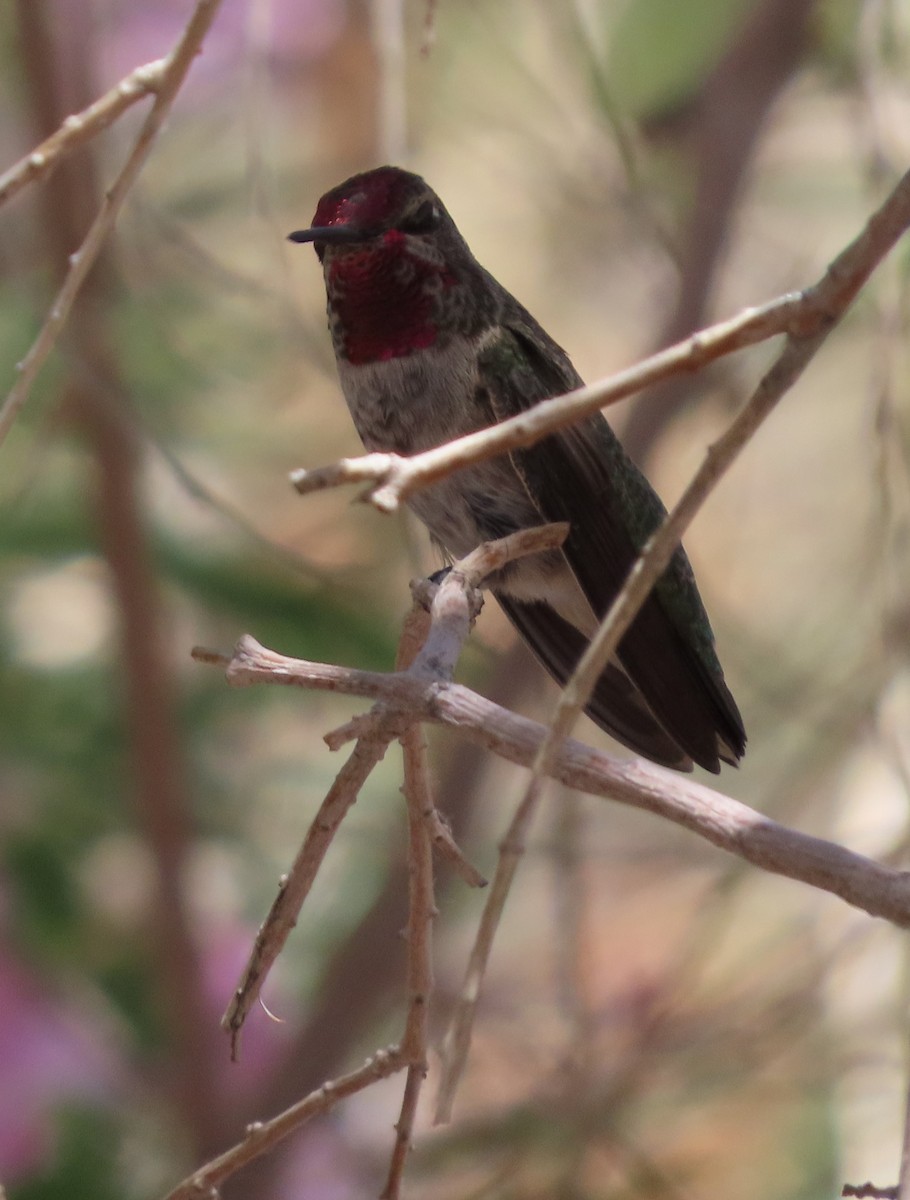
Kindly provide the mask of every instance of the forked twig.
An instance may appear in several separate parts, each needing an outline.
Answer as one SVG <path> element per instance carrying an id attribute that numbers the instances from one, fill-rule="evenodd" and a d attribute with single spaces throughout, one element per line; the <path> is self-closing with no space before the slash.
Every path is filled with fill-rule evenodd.
<path id="1" fill-rule="evenodd" d="M 243 1165 L 267 1151 L 310 1118 L 331 1108 L 338 1100 L 406 1067 L 407 1076 L 383 1198 L 397 1200 L 410 1144 L 421 1086 L 427 1070 L 429 1000 L 432 988 L 432 924 L 435 914 L 432 849 L 441 839 L 470 882 L 483 882 L 448 835 L 432 800 L 425 744 L 417 709 L 402 710 L 397 689 L 378 694 L 373 727 L 359 740 L 312 824 L 297 859 L 257 937 L 250 960 L 222 1023 L 231 1032 L 232 1054 L 236 1055 L 240 1030 L 272 963 L 286 940 L 336 829 L 372 768 L 395 735 L 402 739 L 409 833 L 408 1008 L 401 1044 L 375 1054 L 359 1071 L 327 1084 L 271 1121 L 250 1125 L 242 1141 L 179 1184 L 167 1200 L 184 1200 L 213 1189 Z M 513 557 L 561 544 L 566 532 L 565 526 L 547 526 L 479 547 L 462 562 L 455 564 L 442 584 L 423 595 L 420 587 L 402 633 L 394 675 L 379 677 L 429 687 L 450 676 L 478 607 L 475 586 Z M 206 650 L 194 651 L 196 660 L 226 666 L 230 681 L 242 686 L 255 659 L 273 681 L 293 682 L 293 661 L 257 646 L 248 638 L 232 659 Z M 423 602 L 431 598 L 429 615 Z M 354 673 L 364 680 L 369 673 Z"/>
<path id="2" fill-rule="evenodd" d="M 910 878 L 832 843 L 791 830 L 712 790 L 643 762 L 620 762 L 564 737 L 563 720 L 585 700 L 583 675 L 548 729 L 503 710 L 450 681 L 455 659 L 475 611 L 470 578 L 455 577 L 438 588 L 426 642 L 409 670 L 385 675 L 284 658 L 244 638 L 227 668 L 229 681 L 239 686 L 263 682 L 365 695 L 380 707 L 336 736 L 403 737 L 407 746 L 421 721 L 439 722 L 516 763 L 535 768 L 531 784 L 506 838 L 469 973 L 467 999 L 472 1014 L 492 936 L 545 775 L 552 775 L 570 786 L 657 813 L 755 865 L 824 889 L 869 912 L 910 928 Z M 908 174 L 869 222 L 863 234 L 834 262 L 816 287 L 743 313 L 598 384 L 546 403 L 511 421 L 407 460 L 374 454 L 295 477 L 300 491 L 356 480 L 371 482 L 367 497 L 379 508 L 393 509 L 412 492 L 459 467 L 532 442 L 603 405 L 681 371 L 696 368 L 728 352 L 782 332 L 789 336 L 784 350 L 750 402 L 714 447 L 675 511 L 638 560 L 583 668 L 599 675 L 606 638 L 620 638 L 619 621 L 630 618 L 666 564 L 682 532 L 709 491 L 780 395 L 792 384 L 882 257 L 910 223 L 910 178 Z M 425 1061 L 425 998 L 428 993 L 430 910 L 414 900 L 409 927 L 418 949 L 409 953 L 409 1010 L 404 1042 L 338 1083 L 356 1091 L 381 1073 L 410 1069 L 385 1195 L 396 1196 L 410 1138 Z M 274 1121 L 250 1132 L 244 1142 L 196 1175 L 193 1185 L 216 1186 L 226 1162 L 239 1164 L 266 1147 L 250 1150 L 247 1143 L 267 1127 L 282 1136 L 313 1111 L 324 1111 L 340 1085 L 328 1085 Z M 431 840 L 428 799 L 418 822 L 414 795 L 427 793 L 409 785 L 409 822 L 414 852 L 428 857 Z M 458 1034 L 460 1048 L 450 1069 L 454 1079 L 470 1033 L 470 1018 Z"/>
<path id="3" fill-rule="evenodd" d="M 666 568 L 683 535 L 709 495 L 783 395 L 793 386 L 875 267 L 910 224 L 910 172 L 867 223 L 865 230 L 832 262 L 818 284 L 802 296 L 809 302 L 815 319 L 790 330 L 782 352 L 742 410 L 713 445 L 676 506 L 647 543 L 559 697 L 533 765 L 533 774 L 513 822 L 522 835 L 530 824 L 540 800 L 542 780 L 551 773 L 559 749 L 587 703 L 603 671 L 657 580 Z M 456 1085 L 465 1066 L 480 988 L 495 933 L 521 852 L 512 842 L 510 830 L 500 860 L 471 956 L 449 1036 L 436 1122 L 449 1120 Z"/>
<path id="4" fill-rule="evenodd" d="M 567 786 L 659 816 L 751 864 L 830 893 L 873 916 L 884 918 L 900 928 L 910 928 L 910 873 L 890 868 L 840 845 L 785 826 L 737 800 L 644 760 L 621 760 L 570 738 L 564 740 L 552 765 L 552 776 Z M 532 767 L 548 727 L 500 707 L 457 683 L 440 684 L 403 675 L 362 671 L 276 655 L 245 635 L 239 643 L 226 675 L 237 686 L 268 684 L 388 699 L 412 712 L 414 720 L 436 723 L 519 766 Z M 194 655 L 202 661 L 223 663 L 225 656 L 202 650 Z"/>
<path id="5" fill-rule="evenodd" d="M 406 735 L 416 716 L 387 693 L 371 710 L 326 738 L 333 749 L 350 736 L 357 736 L 356 745 L 315 816 L 289 873 L 284 878 L 268 915 L 259 930 L 246 967 L 222 1019 L 222 1027 L 230 1034 L 232 1059 L 238 1056 L 240 1031 L 260 992 L 268 973 L 296 923 L 300 911 L 336 831 L 392 740 Z M 514 558 L 559 545 L 568 531 L 565 525 L 553 525 L 525 531 L 480 547 L 454 566 L 433 595 L 429 617 L 419 603 L 414 605 L 405 623 L 397 659 L 398 677 L 442 681 L 449 680 L 478 608 L 474 590 L 482 579 Z M 454 845 L 429 798 L 424 804 L 434 840 L 440 842 L 467 882 L 477 885 L 482 879 Z M 243 648 L 238 647 L 239 657 L 227 666 L 229 680 L 242 675 Z M 277 675 L 286 670 L 282 656 L 265 651 Z M 417 769 L 412 763 L 410 769 L 413 783 Z M 203 651 L 197 656 L 211 660 Z"/>

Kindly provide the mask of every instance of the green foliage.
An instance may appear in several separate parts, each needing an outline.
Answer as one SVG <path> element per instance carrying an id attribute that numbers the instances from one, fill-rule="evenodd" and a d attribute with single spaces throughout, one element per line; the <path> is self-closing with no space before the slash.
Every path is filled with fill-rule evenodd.
<path id="1" fill-rule="evenodd" d="M 185 900 L 207 979 L 226 996 L 277 881 L 343 758 L 324 748 L 322 733 L 364 706 L 280 688 L 229 689 L 221 672 L 188 661 L 194 641 L 226 651 L 242 631 L 287 654 L 376 670 L 391 666 L 403 603 L 400 562 L 365 581 L 358 564 L 379 560 L 373 516 L 323 528 L 273 480 L 294 464 L 327 462 L 355 444 L 336 380 L 324 377 L 330 353 L 316 258 L 289 255 L 282 235 L 306 220 L 321 190 L 377 158 L 377 116 L 405 89 L 409 162 L 440 189 L 484 263 L 503 276 L 592 376 L 654 344 L 676 295 L 683 226 L 673 213 L 696 179 L 688 148 L 669 120 L 658 143 L 635 126 L 687 104 L 758 0 L 526 0 L 407 6 L 406 67 L 386 80 L 364 6 L 326 3 L 325 42 L 300 55 L 271 38 L 295 7 L 276 4 L 274 22 L 223 22 L 204 49 L 118 226 L 100 321 L 116 379 L 105 399 L 122 408 L 143 462 L 135 477 L 164 621 L 186 795 Z M 860 963 L 864 940 L 839 907 L 751 870 L 728 874 L 711 851 L 641 815 L 598 806 L 576 841 L 544 826 L 532 836 L 487 982 L 459 1125 L 416 1138 L 428 1196 L 657 1196 L 677 1192 L 804 1197 L 834 1193 L 839 1131 L 874 1124 L 847 1111 L 834 1083 L 856 1063 L 892 1060 L 891 985 L 902 950 Z M 7 959 L 29 988 L 113 1043 L 131 1103 L 112 1085 L 103 1109 L 51 1097 L 57 1150 L 11 1200 L 119 1199 L 124 1146 L 170 1180 L 184 1164 L 169 1101 L 186 1069 L 217 1076 L 223 1062 L 177 1063 L 163 1003 L 180 999 L 165 955 L 148 938 L 155 853 L 137 821 L 118 603 L 99 540 L 94 484 L 100 463 L 66 385 L 97 378 L 73 345 L 57 350 L 0 456 L 0 897 Z M 907 429 L 905 330 L 889 316 L 887 293 L 861 302 L 787 408 L 776 414 L 694 531 L 699 573 L 752 739 L 743 770 L 720 785 L 787 818 L 788 803 L 823 837 L 849 814 L 865 848 L 891 837 L 903 797 L 877 728 L 907 729 L 901 648 L 887 639 L 906 624 L 900 433 Z M 803 284 L 867 215 L 881 182 L 865 177 L 858 0 L 827 0 L 816 8 L 809 49 L 743 182 L 711 288 L 721 313 Z M 332 847 L 270 987 L 303 1006 L 266 1034 L 258 1084 L 226 1075 L 221 1131 L 277 1110 L 267 1056 L 297 1038 L 328 987 L 337 986 L 330 1078 L 399 1029 L 387 973 L 373 1000 L 377 960 L 403 959 L 400 903 L 366 967 L 344 956 L 402 843 L 397 749 L 370 782 Z M 5 207 L 0 275 L 0 375 L 11 383 L 52 293 L 39 184 Z M 764 367 L 766 347 L 705 378 L 701 408 L 680 406 L 655 453 L 656 481 L 669 497 Z M 117 52 L 130 68 L 168 49 L 152 2 L 116 5 L 81 37 L 97 93 Z M 0 7 L 3 168 L 33 143 L 28 57 L 15 15 L 46 0 Z M 374 1148 L 394 1122 L 392 1099 L 332 1115 L 328 1174 L 343 1162 L 363 1186 L 327 1181 L 332 1194 L 377 1194 Z M 434 954 L 441 987 L 456 988 L 484 897 L 459 887 L 440 897 Z M 468 853 L 488 873 L 522 775 L 500 765 L 483 777 Z M 879 119 L 905 111 L 901 6 L 870 6 L 884 22 L 872 55 Z M 101 630 L 77 655 L 40 658 L 46 610 L 26 611 L 42 580 L 69 616 Z M 137 110 L 96 141 L 97 191 L 101 195 L 141 119 Z M 877 503 L 892 502 L 894 611 L 881 594 Z M 440 733 L 454 766 L 442 775 L 450 810 L 464 802 L 463 744 Z M 65 589 L 68 568 L 90 575 L 101 613 Z M 473 642 L 458 669 L 464 681 L 501 652 Z M 438 24 L 432 54 L 417 52 L 427 11 Z M 806 1033 L 828 1020 L 838 1036 L 834 1053 Z M 900 248 L 890 285 L 906 283 L 910 250 Z M 121 848 L 122 892 L 103 874 Z M 898 128 L 881 131 L 879 151 L 904 144 Z M 858 1072 L 842 1094 L 869 1101 Z M 307 1064 L 288 1054 L 274 1074 Z M 346 998 L 363 1014 L 349 1030 Z"/>
<path id="2" fill-rule="evenodd" d="M 728 43 L 731 33 L 749 10 L 751 0 L 692 0 L 683 4 L 676 0 L 637 0 L 625 5 L 610 36 L 607 73 L 615 101 L 628 113 L 637 117 L 653 116 L 675 108 L 689 98 Z"/>
<path id="3" fill-rule="evenodd" d="M 56 1112 L 54 1122 L 56 1148 L 47 1169 L 38 1175 L 9 1189 L 9 1200 L 123 1200 L 123 1186 L 118 1174 L 116 1158 L 111 1152 L 117 1133 L 115 1120 L 101 1109 L 85 1107 L 72 1107 Z"/>

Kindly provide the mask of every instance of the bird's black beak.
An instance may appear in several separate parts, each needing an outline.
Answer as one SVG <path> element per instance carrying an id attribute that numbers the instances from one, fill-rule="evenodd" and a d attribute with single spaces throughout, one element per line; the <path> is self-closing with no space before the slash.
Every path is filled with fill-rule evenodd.
<path id="1" fill-rule="evenodd" d="M 317 242 L 327 244 L 354 244 L 366 241 L 371 235 L 363 229 L 350 223 L 324 227 L 314 227 L 293 232 L 288 235 L 288 240 L 297 243 Z"/>

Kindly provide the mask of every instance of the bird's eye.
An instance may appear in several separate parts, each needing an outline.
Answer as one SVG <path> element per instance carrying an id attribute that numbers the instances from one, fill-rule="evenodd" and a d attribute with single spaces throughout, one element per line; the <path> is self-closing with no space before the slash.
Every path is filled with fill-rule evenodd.
<path id="1" fill-rule="evenodd" d="M 416 209 L 401 221 L 400 228 L 405 233 L 420 234 L 432 231 L 439 223 L 441 216 L 441 212 L 438 206 L 431 200 L 425 200 Z"/>

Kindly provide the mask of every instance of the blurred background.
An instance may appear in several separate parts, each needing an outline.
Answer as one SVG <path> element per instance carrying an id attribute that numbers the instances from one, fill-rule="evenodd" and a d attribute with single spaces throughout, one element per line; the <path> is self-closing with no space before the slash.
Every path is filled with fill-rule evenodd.
<path id="1" fill-rule="evenodd" d="M 189 660 L 194 643 L 228 650 L 243 631 L 288 654 L 378 670 L 390 667 L 411 576 L 439 566 L 421 531 L 334 493 L 299 499 L 286 475 L 359 450 L 335 377 L 316 257 L 284 236 L 309 222 L 319 195 L 354 171 L 392 160 L 427 176 L 482 262 L 523 301 L 593 380 L 721 316 L 814 281 L 910 161 L 910 3 L 889 0 L 226 0 L 113 237 L 0 460 L 0 1172 L 12 1198 L 153 1197 L 264 1118 L 399 1035 L 404 1005 L 405 825 L 395 747 L 345 823 L 264 998 L 283 1023 L 252 1013 L 237 1067 L 217 1024 L 278 881 L 341 762 L 320 739 L 363 705 L 314 693 L 228 689 L 220 672 Z M 454 1124 L 430 1130 L 431 1070 L 405 1194 L 435 1198 L 815 1197 L 838 1194 L 842 1181 L 896 1180 L 906 1084 L 907 954 L 899 933 L 801 885 L 759 873 L 651 817 L 552 789 L 499 934 Z M 751 740 L 742 769 L 725 771 L 718 786 L 771 816 L 901 866 L 910 848 L 907 245 L 899 247 L 708 504 L 686 541 Z M 192 10 L 190 0 L 20 0 L 0 8 L 0 165 L 9 164 L 136 66 L 168 52 Z M 147 101 L 0 212 L 0 357 L 6 388 L 143 117 Z M 375 1196 L 384 1177 L 403 1082 L 398 1078 L 345 1103 L 223 1187 L 226 1200 Z M 693 379 L 610 410 L 630 450 L 670 504 L 775 352 L 761 345 Z M 471 858 L 487 875 L 525 776 L 443 736 L 431 736 L 438 797 Z M 461 664 L 460 679 L 528 715 L 545 715 L 556 694 L 490 602 Z M 441 1037 L 483 902 L 440 866 L 434 1038 Z M 585 720 L 578 734 L 607 748 L 608 739 Z"/>

